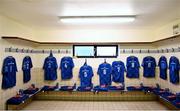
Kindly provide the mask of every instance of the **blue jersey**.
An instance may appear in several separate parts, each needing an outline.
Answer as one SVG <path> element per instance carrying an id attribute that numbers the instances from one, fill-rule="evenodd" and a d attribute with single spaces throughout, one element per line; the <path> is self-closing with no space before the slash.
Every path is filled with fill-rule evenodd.
<path id="1" fill-rule="evenodd" d="M 44 71 L 44 79 L 47 80 L 56 80 L 57 78 L 57 70 L 58 66 L 57 63 L 56 58 L 52 56 L 49 56 L 45 59 L 43 67 Z"/>
<path id="2" fill-rule="evenodd" d="M 13 87 L 16 85 L 16 77 L 17 67 L 15 58 L 11 56 L 9 56 L 5 58 L 3 64 L 2 72 L 3 76 L 2 83 L 2 89 L 5 89 Z"/>
<path id="3" fill-rule="evenodd" d="M 99 77 L 100 85 L 111 85 L 112 80 L 111 82 L 111 80 L 112 68 L 110 64 L 108 63 L 103 63 L 99 65 L 97 75 L 98 73 Z"/>
<path id="4" fill-rule="evenodd" d="M 143 71 L 143 76 L 146 77 L 155 77 L 156 61 L 155 58 L 150 56 L 148 56 L 144 58 L 142 63 Z"/>
<path id="5" fill-rule="evenodd" d="M 168 65 L 167 64 L 167 60 L 165 56 L 161 56 L 159 60 L 158 67 L 159 65 L 160 74 L 160 78 L 164 79 L 165 81 L 167 78 L 167 71 Z"/>
<path id="6" fill-rule="evenodd" d="M 91 87 L 92 85 L 92 78 L 94 74 L 93 73 L 92 67 L 86 64 L 84 65 L 80 68 L 79 75 L 81 86 L 82 87 Z"/>
<path id="7" fill-rule="evenodd" d="M 139 69 L 140 67 L 138 58 L 134 56 L 129 56 L 126 61 L 127 73 L 126 77 L 131 78 L 139 78 Z"/>
<path id="8" fill-rule="evenodd" d="M 119 83 L 123 83 L 124 81 L 124 72 L 126 71 L 124 63 L 121 61 L 114 61 L 112 64 L 112 81 Z"/>
<path id="9" fill-rule="evenodd" d="M 62 80 L 71 79 L 73 77 L 73 73 L 74 63 L 72 57 L 63 57 L 61 60 L 60 64 L 61 74 L 61 78 Z"/>
<path id="10" fill-rule="evenodd" d="M 30 81 L 31 77 L 31 68 L 33 67 L 31 57 L 27 56 L 25 57 L 24 57 L 22 65 L 23 75 L 23 82 L 26 83 L 29 81 Z"/>
<path id="11" fill-rule="evenodd" d="M 178 58 L 174 56 L 173 55 L 170 59 L 169 64 L 169 70 L 170 82 L 174 84 L 179 83 L 179 67 L 180 69 L 179 64 L 180 66 Z"/>

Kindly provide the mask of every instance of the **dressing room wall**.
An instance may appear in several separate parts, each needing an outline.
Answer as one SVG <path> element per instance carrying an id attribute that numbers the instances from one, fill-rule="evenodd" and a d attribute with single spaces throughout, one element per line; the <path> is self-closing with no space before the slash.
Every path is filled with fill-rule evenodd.
<path id="1" fill-rule="evenodd" d="M 36 75 L 38 75 L 37 70 L 36 68 L 33 68 L 32 73 L 32 77 L 31 81 L 26 84 L 23 83 L 23 76 L 21 68 L 22 64 L 22 62 L 23 58 L 27 55 L 31 56 L 32 58 L 33 64 L 37 59 L 35 55 L 36 54 L 32 54 L 14 53 L 5 53 L 5 48 L 13 47 L 20 48 L 27 48 L 31 49 L 35 48 L 33 47 L 28 44 L 26 44 L 18 42 L 16 43 L 12 42 L 8 42 L 0 38 L 0 50 L 1 54 L 0 55 L 0 61 L 1 73 L 2 71 L 3 59 L 8 56 L 12 56 L 15 57 L 18 69 L 17 76 L 17 81 L 16 86 L 10 89 L 4 90 L 0 89 L 0 110 L 4 109 L 5 107 L 5 103 L 7 99 L 15 95 L 17 90 L 22 89 L 24 89 L 28 87 L 31 83 L 36 83 L 38 86 L 38 82 L 36 78 Z M 31 29 L 10 19 L 9 19 L 6 17 L 0 16 L 0 36 L 8 35 L 9 36 L 14 36 L 29 37 L 29 40 L 32 36 L 33 38 L 32 34 Z M 0 86 L 2 86 L 2 74 L 0 74 Z"/>
<path id="2" fill-rule="evenodd" d="M 70 41 L 77 42 L 87 42 L 91 40 L 98 42 L 106 42 L 129 41 L 127 40 L 134 41 L 151 41 L 159 38 L 168 37 L 172 34 L 172 30 L 168 30 L 172 25 L 178 21 L 172 22 L 167 25 L 160 27 L 158 31 L 154 31 L 146 29 L 129 30 L 111 29 L 105 30 L 107 29 L 97 29 L 99 31 L 95 31 L 96 29 L 82 29 L 84 30 L 79 29 L 75 30 L 76 29 L 72 29 L 64 30 L 66 29 L 55 30 L 51 30 L 47 31 L 46 29 L 35 31 L 37 29 L 33 29 L 23 24 L 4 16 L 0 16 L 0 36 L 15 36 L 24 38 L 29 39 L 41 41 L 59 41 L 66 42 Z M 2 68 L 3 59 L 7 56 L 15 56 L 18 68 L 17 77 L 17 83 L 15 87 L 7 90 L 0 90 L 0 105 L 0 109 L 4 109 L 6 100 L 14 95 L 20 89 L 24 89 L 28 87 L 31 83 L 35 83 L 38 87 L 42 86 L 46 84 L 52 85 L 58 82 L 62 85 L 71 85 L 76 82 L 79 85 L 78 75 L 79 69 L 84 63 L 85 59 L 78 58 L 74 58 L 75 67 L 74 70 L 74 76 L 72 80 L 68 81 L 60 81 L 60 71 L 58 68 L 58 80 L 52 82 L 48 82 L 44 81 L 44 74 L 42 68 L 44 60 L 49 54 L 44 54 L 10 53 L 4 52 L 5 48 L 13 47 L 17 48 L 42 49 L 65 49 L 71 50 L 71 53 L 67 54 L 54 54 L 58 62 L 58 66 L 59 66 L 61 58 L 65 56 L 72 56 L 72 49 L 72 45 L 54 45 L 34 46 L 31 44 L 20 42 L 8 41 L 0 39 L 0 67 Z M 169 82 L 169 80 L 164 81 L 164 80 L 159 79 L 158 67 L 157 69 L 156 78 L 148 79 L 142 77 L 142 67 L 140 70 L 140 79 L 131 79 L 125 78 L 125 82 L 126 86 L 131 85 L 139 85 L 142 81 L 146 85 L 153 85 L 158 82 L 163 88 L 168 87 L 174 92 L 180 92 L 180 85 L 174 85 Z M 148 44 L 134 45 L 131 44 L 127 45 L 123 45 L 119 44 L 119 49 L 157 49 L 174 47 L 178 47 L 180 42 L 176 40 L 176 42 L 172 41 L 165 43 L 154 44 L 146 45 Z M 158 62 L 160 56 L 165 55 L 169 61 L 170 56 L 174 55 L 180 59 L 179 53 L 150 54 L 146 53 L 140 54 L 119 54 L 118 58 L 108 58 L 106 62 L 111 63 L 116 60 L 120 60 L 126 63 L 126 58 L 131 55 L 138 56 L 140 64 L 142 63 L 142 59 L 146 56 L 152 56 L 156 58 L 156 62 Z M 26 84 L 23 84 L 23 75 L 21 69 L 23 57 L 27 55 L 31 56 L 33 62 L 32 77 L 31 81 Z M 94 85 L 98 84 L 99 82 L 98 76 L 96 72 L 97 72 L 98 65 L 104 61 L 104 58 L 88 58 L 88 64 L 93 67 L 94 75 L 93 81 Z M 0 76 L 0 86 L 2 83 L 2 73 Z M 92 35 L 96 39 L 91 39 Z M 109 41 L 109 38 L 112 38 L 112 41 Z M 98 38 L 103 37 L 103 40 Z M 162 35 L 163 36 L 157 36 Z M 121 39 L 122 36 L 122 41 Z"/>

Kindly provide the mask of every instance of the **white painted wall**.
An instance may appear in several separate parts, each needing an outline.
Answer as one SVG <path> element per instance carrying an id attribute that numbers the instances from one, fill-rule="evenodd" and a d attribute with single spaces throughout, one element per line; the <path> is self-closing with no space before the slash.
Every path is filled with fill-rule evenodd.
<path id="1" fill-rule="evenodd" d="M 179 19 L 172 21 L 160 27 L 155 30 L 154 31 L 155 34 L 153 35 L 155 35 L 154 40 L 158 40 L 166 38 L 173 36 L 173 25 L 175 25 L 180 24 L 180 19 Z"/>
<path id="2" fill-rule="evenodd" d="M 100 27 L 102 28 L 86 28 L 66 29 L 57 29 L 53 30 L 49 29 L 39 30 L 35 31 L 35 36 L 36 36 L 38 41 L 49 42 L 143 42 L 150 41 L 152 40 L 154 36 L 152 32 L 151 34 L 151 30 L 145 29 L 130 29 L 116 28 L 112 29 L 106 28 Z"/>
<path id="3" fill-rule="evenodd" d="M 134 41 L 152 41 L 154 37 L 154 33 L 151 33 L 150 30 L 140 30 L 136 29 L 130 30 L 131 29 L 126 30 L 116 29 L 79 29 L 49 30 L 41 30 L 35 31 L 32 29 L 3 16 L 0 16 L 0 36 L 16 36 L 23 37 L 29 39 L 43 41 L 53 41 L 58 42 L 56 41 L 65 42 L 106 42 L 129 41 L 127 42 Z M 29 54 L 9 53 L 5 53 L 4 50 L 5 47 L 17 47 L 21 48 L 50 49 L 56 49 L 63 48 L 72 50 L 72 46 L 49 46 L 33 47 L 26 44 L 20 43 L 7 42 L 7 41 L 0 39 L 0 52 L 2 52 L 0 55 L 0 68 L 2 65 L 3 59 L 7 56 L 11 55 L 15 57 L 17 62 L 18 67 L 17 80 L 17 86 L 11 89 L 5 90 L 0 90 L 0 104 L 0 109 L 4 109 L 6 100 L 15 94 L 16 91 L 21 88 L 26 89 L 31 83 L 35 83 L 39 86 L 46 84 L 55 84 L 57 81 L 61 84 L 68 85 L 78 82 L 77 74 L 78 76 L 79 67 L 84 63 L 84 59 L 74 58 L 75 67 L 74 70 L 74 77 L 72 81 L 60 81 L 60 72 L 58 69 L 58 80 L 54 82 L 45 82 L 43 79 L 43 74 L 42 65 L 45 58 L 49 54 Z M 174 92 L 180 92 L 180 85 L 173 85 L 167 81 L 160 80 L 158 76 L 158 69 L 157 71 L 156 78 L 151 79 L 147 79 L 142 77 L 142 67 L 141 70 L 140 79 L 125 79 L 126 86 L 131 85 L 136 85 L 142 82 L 145 84 L 150 85 L 154 84 L 158 82 L 164 87 L 169 87 Z M 31 55 L 34 66 L 32 70 L 32 81 L 27 84 L 22 84 L 22 73 L 21 68 L 22 60 L 25 55 Z M 131 45 L 121 46 L 121 48 L 147 48 L 145 49 L 157 48 L 176 47 L 180 44 L 171 44 L 175 42 L 167 42 L 157 46 L 159 47 L 148 45 L 149 46 L 143 45 L 135 45 L 137 46 Z M 96 73 L 99 64 L 103 62 L 104 58 L 88 59 L 88 64 L 92 66 L 94 71 L 95 75 L 93 79 L 94 84 L 98 84 L 98 77 Z M 111 63 L 115 60 L 120 60 L 125 62 L 127 57 L 132 54 L 119 54 L 118 58 L 112 59 L 107 59 L 107 62 Z M 162 54 L 133 54 L 138 57 L 141 64 L 143 57 L 150 55 L 155 57 L 157 61 Z M 167 33 L 161 36 L 169 35 L 171 31 L 169 31 L 171 25 L 167 25 L 167 27 L 161 30 L 157 31 L 157 36 L 161 33 Z M 67 55 L 59 54 L 53 55 L 56 57 L 59 65 L 61 58 Z M 180 60 L 179 53 L 169 53 L 164 55 L 168 58 L 172 55 L 177 56 Z M 2 79 L 0 79 L 0 86 L 2 82 Z M 0 78 L 3 78 L 1 73 Z"/>

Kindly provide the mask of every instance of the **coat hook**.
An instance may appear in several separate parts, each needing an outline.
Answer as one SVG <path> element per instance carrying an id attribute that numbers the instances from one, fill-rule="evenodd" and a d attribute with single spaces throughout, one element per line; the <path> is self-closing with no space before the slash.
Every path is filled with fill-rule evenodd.
<path id="1" fill-rule="evenodd" d="M 24 53 L 24 48 L 20 51 L 23 53 Z"/>
<path id="2" fill-rule="evenodd" d="M 180 51 L 180 47 L 178 47 L 178 53 Z"/>
<path id="3" fill-rule="evenodd" d="M 169 52 L 168 48 L 167 50 L 166 48 L 167 54 Z"/>
<path id="4" fill-rule="evenodd" d="M 150 53 L 150 50 L 148 48 L 148 53 Z"/>
<path id="5" fill-rule="evenodd" d="M 60 53 L 60 50 L 58 50 L 58 53 Z"/>
<path id="6" fill-rule="evenodd" d="M 44 53 L 44 50 L 42 50 L 42 53 Z"/>
<path id="7" fill-rule="evenodd" d="M 141 51 L 142 53 L 141 48 L 139 52 L 141 53 Z"/>
<path id="8" fill-rule="evenodd" d="M 125 53 L 125 49 L 123 49 L 123 53 Z"/>
<path id="9" fill-rule="evenodd" d="M 12 52 L 12 47 L 10 47 L 9 50 L 9 52 Z"/>
<path id="10" fill-rule="evenodd" d="M 33 49 L 32 48 L 31 53 L 33 53 Z"/>
<path id="11" fill-rule="evenodd" d="M 173 47 L 172 50 L 173 53 L 175 51 Z"/>
<path id="12" fill-rule="evenodd" d="M 131 52 L 133 53 L 134 52 L 132 48 Z"/>
<path id="13" fill-rule="evenodd" d="M 29 49 L 27 49 L 27 53 L 29 53 Z"/>
<path id="14" fill-rule="evenodd" d="M 157 53 L 159 53 L 159 49 L 157 49 Z"/>
<path id="15" fill-rule="evenodd" d="M 68 50 L 66 48 L 66 54 L 68 54 Z"/>
<path id="16" fill-rule="evenodd" d="M 163 48 L 162 50 L 161 48 L 162 52 L 163 54 L 164 52 Z"/>
<path id="17" fill-rule="evenodd" d="M 18 48 L 16 48 L 16 52 L 18 52 Z"/>

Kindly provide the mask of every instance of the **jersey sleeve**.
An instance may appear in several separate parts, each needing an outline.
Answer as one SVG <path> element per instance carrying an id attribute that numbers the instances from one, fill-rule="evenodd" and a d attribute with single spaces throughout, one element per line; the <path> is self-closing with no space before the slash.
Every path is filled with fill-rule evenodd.
<path id="1" fill-rule="evenodd" d="M 127 57 L 126 62 L 126 67 L 129 67 L 129 57 Z"/>
<path id="2" fill-rule="evenodd" d="M 125 72 L 127 71 L 125 66 L 123 62 L 123 68 Z"/>
<path id="3" fill-rule="evenodd" d="M 18 71 L 16 61 L 14 57 L 14 63 L 16 65 L 14 65 L 16 73 Z"/>
<path id="4" fill-rule="evenodd" d="M 81 72 L 82 68 L 80 68 L 78 77 L 81 78 Z"/>
<path id="5" fill-rule="evenodd" d="M 8 69 L 6 61 L 8 60 L 6 59 L 4 59 L 3 63 L 2 74 L 3 74 L 8 72 L 7 67 Z"/>
<path id="6" fill-rule="evenodd" d="M 142 62 L 141 66 L 144 67 L 145 63 L 145 57 Z"/>
<path id="7" fill-rule="evenodd" d="M 62 69 L 63 65 L 63 57 L 60 62 L 59 70 L 60 69 Z"/>
<path id="8" fill-rule="evenodd" d="M 22 64 L 22 70 L 25 70 L 24 65 L 25 59 L 24 57 Z"/>
<path id="9" fill-rule="evenodd" d="M 90 72 L 92 78 L 94 75 L 92 67 L 90 67 Z"/>
<path id="10" fill-rule="evenodd" d="M 55 69 L 59 68 L 58 67 L 57 61 L 55 57 L 54 61 Z"/>
<path id="11" fill-rule="evenodd" d="M 179 70 L 180 69 L 180 65 L 178 57 L 177 59 L 177 67 L 178 65 L 177 70 Z"/>
<path id="12" fill-rule="evenodd" d="M 32 68 L 33 67 L 32 60 L 31 58 L 29 59 L 30 63 L 30 68 Z"/>
<path id="13" fill-rule="evenodd" d="M 160 67 L 161 59 L 161 57 L 158 62 L 158 66 Z"/>
<path id="14" fill-rule="evenodd" d="M 100 67 L 102 66 L 99 65 L 97 73 L 99 76 L 100 72 Z"/>
<path id="15" fill-rule="evenodd" d="M 156 60 L 157 59 L 153 58 L 154 60 L 154 64 L 156 68 L 157 65 Z"/>
<path id="16" fill-rule="evenodd" d="M 140 68 L 140 65 L 139 60 L 140 59 L 136 58 L 137 63 L 137 67 Z"/>
<path id="17" fill-rule="evenodd" d="M 111 74 L 112 72 L 112 67 L 109 63 L 110 71 Z"/>
<path id="18" fill-rule="evenodd" d="M 43 68 L 44 70 L 46 67 L 46 63 L 47 57 L 44 61 Z"/>
<path id="19" fill-rule="evenodd" d="M 74 63 L 72 57 L 71 60 L 71 68 L 74 68 Z"/>

